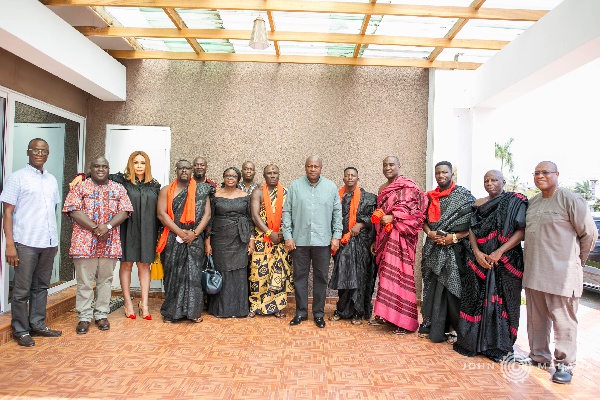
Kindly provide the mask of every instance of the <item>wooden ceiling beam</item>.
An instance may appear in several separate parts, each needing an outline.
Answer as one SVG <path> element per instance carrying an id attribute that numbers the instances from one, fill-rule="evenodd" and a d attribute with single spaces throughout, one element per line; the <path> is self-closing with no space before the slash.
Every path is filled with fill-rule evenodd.
<path id="1" fill-rule="evenodd" d="M 281 41 L 302 42 L 319 42 L 364 45 L 372 44 L 405 46 L 428 47 L 458 48 L 500 50 L 510 42 L 504 41 L 464 39 L 451 39 L 370 35 L 303 32 L 284 32 L 271 30 L 268 34 L 269 40 L 277 42 Z M 88 27 L 74 27 L 86 36 L 125 37 L 150 38 L 211 39 L 227 39 L 250 40 L 251 30 L 202 29 L 146 28 L 133 28 L 111 27 L 106 28 Z"/>
<path id="2" fill-rule="evenodd" d="M 275 24 L 273 16 L 271 11 L 267 11 L 267 15 L 271 32 L 275 32 Z M 274 40 L 274 47 L 276 55 L 279 56 L 280 54 L 280 50 L 279 46 L 278 41 Z"/>
<path id="3" fill-rule="evenodd" d="M 469 21 L 468 19 L 460 18 L 455 23 L 449 30 L 447 34 L 443 37 L 452 40 L 458 33 L 467 23 Z M 428 58 L 430 61 L 434 61 L 441 53 L 445 48 L 440 46 L 434 49 L 430 54 Z M 469 6 L 477 10 L 481 8 L 483 4 L 486 0 L 474 0 Z"/>
<path id="4" fill-rule="evenodd" d="M 371 18 L 371 15 L 365 15 L 361 29 L 360 35 L 365 35 Z M 362 45 L 358 44 L 356 44 L 355 49 L 353 55 L 354 58 L 357 58 L 360 52 Z M 377 0 L 371 0 L 372 4 L 376 3 Z"/>
<path id="5" fill-rule="evenodd" d="M 471 7 L 433 6 L 425 6 L 394 4 L 338 2 L 324 2 L 293 0 L 40 0 L 43 4 L 51 6 L 112 6 L 135 7 L 174 8 L 220 10 L 237 10 L 281 12 L 303 12 L 378 15 L 449 18 L 501 20 L 524 21 L 536 21 L 545 15 L 548 11 L 540 10 L 506 9 L 484 8 L 478 10 Z"/>
<path id="6" fill-rule="evenodd" d="M 431 62 L 427 60 L 413 59 L 367 58 L 338 57 L 324 56 L 285 56 L 250 54 L 229 54 L 205 53 L 197 54 L 190 52 L 134 51 L 123 51 L 115 50 L 107 52 L 112 56 L 119 59 L 154 59 L 188 61 L 244 62 L 277 63 L 308 64 L 344 65 L 353 66 L 374 66 L 397 67 L 436 68 L 473 70 L 478 68 L 481 64 L 476 63 L 445 61 L 439 61 Z"/>
<path id="7" fill-rule="evenodd" d="M 175 9 L 171 8 L 163 8 L 163 10 L 179 31 L 187 28 L 187 25 L 180 15 Z M 192 48 L 197 55 L 205 51 L 195 38 L 186 37 L 186 40 Z"/>

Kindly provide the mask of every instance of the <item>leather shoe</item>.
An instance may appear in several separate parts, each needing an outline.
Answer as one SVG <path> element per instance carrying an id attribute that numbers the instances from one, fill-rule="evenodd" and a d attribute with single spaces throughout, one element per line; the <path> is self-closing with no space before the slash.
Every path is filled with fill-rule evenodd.
<path id="1" fill-rule="evenodd" d="M 306 321 L 307 319 L 307 317 L 305 316 L 300 316 L 296 315 L 290 322 L 291 327 L 292 326 L 299 325 L 302 321 Z"/>
<path id="2" fill-rule="evenodd" d="M 31 347 L 35 345 L 35 343 L 29 333 L 26 333 L 19 336 L 15 335 L 14 334 L 14 338 L 18 345 L 26 347 Z"/>
<path id="3" fill-rule="evenodd" d="M 99 330 L 109 330 L 110 328 L 110 324 L 107 318 L 101 318 L 103 319 L 95 320 L 95 324 L 97 325 Z"/>
<path id="4" fill-rule="evenodd" d="M 90 321 L 79 321 L 79 322 L 76 328 L 76 333 L 79 334 L 87 334 L 89 329 Z"/>
<path id="5" fill-rule="evenodd" d="M 550 363 L 539 362 L 534 360 L 530 357 L 526 357 L 522 358 L 517 358 L 514 360 L 517 364 L 522 365 L 529 365 L 538 367 L 543 368 L 548 368 L 550 365 Z"/>
<path id="6" fill-rule="evenodd" d="M 315 317 L 314 320 L 316 326 L 320 328 L 324 328 L 326 324 L 323 317 Z"/>
<path id="7" fill-rule="evenodd" d="M 553 376 L 552 379 L 553 382 L 561 384 L 569 384 L 571 381 L 573 373 L 571 367 L 561 363 L 556 366 L 556 371 Z"/>
<path id="8" fill-rule="evenodd" d="M 42 329 L 31 329 L 30 332 L 31 336 L 54 337 L 58 337 L 62 335 L 62 331 L 57 330 L 53 330 L 47 327 L 46 327 Z"/>

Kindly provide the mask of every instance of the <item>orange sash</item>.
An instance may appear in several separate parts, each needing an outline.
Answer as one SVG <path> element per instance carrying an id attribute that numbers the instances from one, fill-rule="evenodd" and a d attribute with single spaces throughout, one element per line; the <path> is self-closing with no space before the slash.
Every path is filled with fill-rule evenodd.
<path id="1" fill-rule="evenodd" d="M 342 244 L 347 244 L 351 236 L 350 230 L 355 226 L 357 222 L 356 217 L 361 195 L 360 189 L 357 185 L 353 192 L 352 198 L 350 202 L 348 232 L 342 236 L 341 241 Z M 340 197 L 340 201 L 342 201 L 345 193 L 345 187 L 342 187 L 338 192 Z"/>
<path id="2" fill-rule="evenodd" d="M 435 189 L 427 192 L 427 193 L 431 200 L 428 211 L 428 222 L 437 222 L 441 217 L 441 211 L 440 198 L 448 196 L 452 191 L 455 187 L 455 182 L 452 182 L 451 186 L 445 190 L 441 191 L 439 186 Z"/>
<path id="3" fill-rule="evenodd" d="M 179 221 L 184 224 L 187 224 L 195 222 L 195 206 L 196 182 L 192 177 L 188 183 L 186 199 L 181 217 Z M 176 178 L 169 186 L 167 190 L 167 213 L 172 220 L 174 220 L 174 215 L 172 206 L 174 195 L 177 185 L 178 180 Z M 165 226 L 157 244 L 156 252 L 161 253 L 165 248 L 170 230 Z"/>
<path id="4" fill-rule="evenodd" d="M 283 203 L 283 189 L 282 185 L 278 181 L 276 189 L 275 211 L 273 214 L 270 195 L 267 184 L 263 184 L 262 193 L 263 191 L 263 199 L 268 228 L 275 232 L 279 232 L 281 227 L 281 223 Z M 271 243 L 270 239 L 266 234 L 264 238 L 267 243 Z"/>

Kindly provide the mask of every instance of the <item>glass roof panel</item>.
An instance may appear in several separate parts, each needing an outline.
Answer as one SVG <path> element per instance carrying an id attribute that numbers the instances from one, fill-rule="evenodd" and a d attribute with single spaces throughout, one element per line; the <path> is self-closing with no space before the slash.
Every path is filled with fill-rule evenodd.
<path id="1" fill-rule="evenodd" d="M 259 50 L 249 47 L 249 40 L 234 40 L 232 39 L 228 41 L 232 44 L 234 50 L 233 52 L 237 54 L 250 54 L 271 55 L 275 55 L 275 48 L 273 42 L 269 42 L 269 47 L 263 50 Z"/>
<path id="2" fill-rule="evenodd" d="M 223 29 L 223 23 L 219 11 L 212 10 L 190 9 L 178 9 L 176 10 L 188 27 L 192 29 Z"/>
<path id="3" fill-rule="evenodd" d="M 395 0 L 381 1 L 381 0 L 376 3 L 406 4 L 407 5 L 442 6 L 450 6 L 467 7 L 471 4 L 472 0 Z"/>
<path id="4" fill-rule="evenodd" d="M 151 27 L 151 26 L 145 15 L 141 12 L 140 8 L 134 7 L 105 7 L 106 11 L 107 11 L 124 27 Z M 169 21 L 171 28 L 174 25 Z M 159 9 L 161 12 L 163 11 Z"/>
<path id="5" fill-rule="evenodd" d="M 551 10 L 564 0 L 488 0 L 483 4 L 482 8 L 494 8 L 517 9 L 545 10 Z"/>
<path id="6" fill-rule="evenodd" d="M 277 30 L 281 31 L 300 32 L 337 33 L 357 34 L 361 31 L 364 15 L 338 14 L 314 13 L 288 12 L 273 12 L 273 16 L 275 24 Z"/>
<path id="7" fill-rule="evenodd" d="M 379 35 L 400 36 L 423 37 L 442 38 L 458 19 L 444 18 L 410 17 L 396 16 L 383 16 L 377 28 L 374 33 Z"/>
<path id="8" fill-rule="evenodd" d="M 168 39 L 146 38 L 136 38 L 143 47 L 147 50 L 155 50 L 177 52 L 195 52 L 185 39 Z M 229 41 L 220 39 L 206 39 L 204 40 L 198 40 L 199 43 L 206 52 L 213 53 L 233 53 L 233 46 Z"/>
<path id="9" fill-rule="evenodd" d="M 497 53 L 499 50 L 466 49 L 455 48 L 445 48 L 435 60 L 442 61 L 454 61 L 467 62 L 484 63 Z"/>
<path id="10" fill-rule="evenodd" d="M 409 59 L 426 59 L 434 48 L 430 47 L 396 46 L 384 45 L 379 45 L 374 44 L 366 46 L 362 46 L 361 50 L 359 54 L 361 57 L 368 58 L 386 58 Z"/>
<path id="11" fill-rule="evenodd" d="M 260 13 L 255 11 L 233 10 L 221 10 L 219 12 L 225 29 L 236 30 L 252 30 L 254 21 L 259 15 L 265 20 L 268 32 L 270 29 L 269 25 L 268 18 L 265 12 Z"/>
<path id="12" fill-rule="evenodd" d="M 485 20 L 469 20 L 456 36 L 457 39 L 471 39 L 494 40 L 512 41 L 532 25 L 535 22 L 527 21 L 507 21 Z"/>
<path id="13" fill-rule="evenodd" d="M 355 45 L 347 44 L 320 43 L 306 42 L 294 42 L 280 41 L 278 43 L 280 47 L 280 54 L 285 55 L 321 56 L 352 57 L 355 49 Z"/>

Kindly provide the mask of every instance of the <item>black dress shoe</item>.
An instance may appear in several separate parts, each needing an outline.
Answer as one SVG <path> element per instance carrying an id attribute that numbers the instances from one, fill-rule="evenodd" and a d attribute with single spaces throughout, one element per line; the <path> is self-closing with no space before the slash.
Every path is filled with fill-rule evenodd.
<path id="1" fill-rule="evenodd" d="M 553 376 L 552 379 L 553 382 L 561 384 L 569 384 L 571 381 L 573 373 L 571 367 L 561 363 L 556 366 L 556 371 Z"/>
<path id="2" fill-rule="evenodd" d="M 543 368 L 549 368 L 550 364 L 549 362 L 545 363 L 543 362 L 539 362 L 534 360 L 530 357 L 525 357 L 523 358 L 515 358 L 515 362 L 520 365 L 529 365 L 538 367 Z"/>
<path id="3" fill-rule="evenodd" d="M 62 331 L 49 329 L 50 328 L 46 327 L 42 329 L 31 329 L 30 332 L 31 336 L 54 337 L 58 337 L 62 335 Z"/>
<path id="4" fill-rule="evenodd" d="M 314 320 L 316 326 L 320 328 L 324 328 L 326 324 L 323 317 L 315 317 Z"/>
<path id="5" fill-rule="evenodd" d="M 107 318 L 102 318 L 98 320 L 95 320 L 95 324 L 97 325 L 99 330 L 109 330 L 110 328 L 110 324 Z"/>
<path id="6" fill-rule="evenodd" d="M 299 325 L 302 321 L 306 321 L 307 319 L 307 317 L 305 316 L 302 317 L 297 315 L 290 321 L 290 325 L 292 326 Z"/>
<path id="7" fill-rule="evenodd" d="M 90 321 L 79 321 L 79 322 L 76 328 L 76 333 L 79 334 L 87 334 L 89 329 Z"/>
<path id="8" fill-rule="evenodd" d="M 29 333 L 24 333 L 26 334 L 18 335 L 20 336 L 15 335 L 14 338 L 18 345 L 26 347 L 31 347 L 35 345 L 35 343 Z"/>

